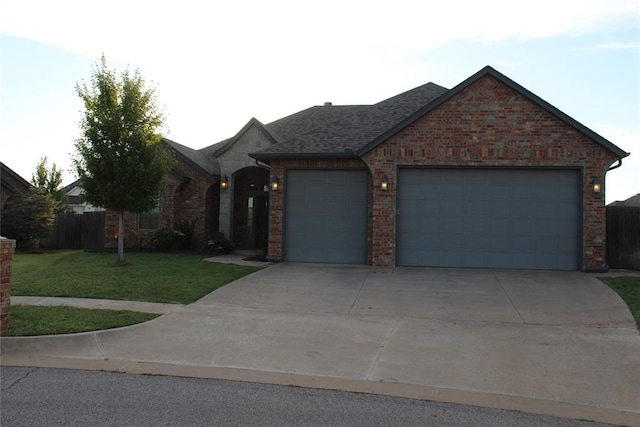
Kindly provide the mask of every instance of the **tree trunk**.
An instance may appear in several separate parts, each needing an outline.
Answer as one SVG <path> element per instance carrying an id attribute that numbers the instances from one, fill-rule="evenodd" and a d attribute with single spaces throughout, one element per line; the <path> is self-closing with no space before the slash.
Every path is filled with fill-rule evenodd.
<path id="1" fill-rule="evenodd" d="M 124 212 L 120 210 L 119 214 L 118 237 L 118 247 L 117 264 L 125 264 L 124 253 L 124 222 L 123 218 Z"/>

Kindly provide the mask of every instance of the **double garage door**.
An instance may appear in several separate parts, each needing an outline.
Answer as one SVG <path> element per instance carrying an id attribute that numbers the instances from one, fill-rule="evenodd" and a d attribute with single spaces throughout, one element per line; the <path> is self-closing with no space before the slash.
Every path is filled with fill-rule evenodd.
<path id="1" fill-rule="evenodd" d="M 488 169 L 400 169 L 398 184 L 397 250 L 396 255 L 397 265 L 463 267 L 578 270 L 580 260 L 580 178 L 578 170 Z"/>
<path id="2" fill-rule="evenodd" d="M 396 265 L 424 266 L 576 270 L 580 267 L 581 238 L 580 173 L 576 170 L 494 169 L 400 169 L 398 175 L 396 238 Z M 286 261 L 342 263 L 365 263 L 367 258 L 367 204 L 368 172 L 360 170 L 292 170 L 287 173 L 285 202 L 284 257 Z"/>

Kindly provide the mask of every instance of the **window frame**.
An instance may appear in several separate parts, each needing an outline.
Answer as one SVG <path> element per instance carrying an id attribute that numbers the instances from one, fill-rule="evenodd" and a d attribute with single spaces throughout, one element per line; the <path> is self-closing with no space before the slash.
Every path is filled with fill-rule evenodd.
<path id="1" fill-rule="evenodd" d="M 156 230 L 160 229 L 160 208 L 161 207 L 157 206 L 151 210 L 143 212 L 137 214 L 137 229 L 142 230 Z M 155 227 L 152 226 L 155 221 Z"/>

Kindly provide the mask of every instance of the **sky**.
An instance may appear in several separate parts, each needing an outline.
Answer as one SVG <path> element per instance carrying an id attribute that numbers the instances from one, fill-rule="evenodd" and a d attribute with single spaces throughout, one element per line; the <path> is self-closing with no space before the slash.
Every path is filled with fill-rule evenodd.
<path id="1" fill-rule="evenodd" d="M 426 1 L 328 0 L 317 2 L 276 0 L 220 1 L 183 0 L 179 2 L 136 0 L 97 2 L 82 0 L 0 0 L 0 160 L 28 181 L 43 156 L 63 170 L 65 186 L 76 179 L 70 165 L 82 110 L 74 85 L 90 81 L 91 73 L 103 52 L 109 68 L 120 71 L 138 69 L 148 84 L 153 86 L 166 117 L 164 136 L 197 150 L 235 135 L 253 116 L 265 124 L 314 105 L 372 104 L 431 81 L 450 89 L 488 64 L 629 153 L 622 166 L 606 174 L 606 203 L 640 194 L 640 2 L 636 0 L 449 0 L 439 3 Z"/>

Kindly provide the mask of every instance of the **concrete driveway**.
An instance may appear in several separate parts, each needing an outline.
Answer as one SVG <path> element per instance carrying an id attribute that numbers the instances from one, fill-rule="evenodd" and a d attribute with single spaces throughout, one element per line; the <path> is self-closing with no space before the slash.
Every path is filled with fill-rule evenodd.
<path id="1" fill-rule="evenodd" d="M 580 272 L 395 267 L 391 268 L 374 268 L 366 266 L 284 263 L 232 283 L 199 300 L 197 304 L 231 306 L 294 313 L 328 313 L 346 315 L 366 315 L 447 320 L 571 326 L 606 326 L 635 328 L 635 322 L 623 301 L 610 289 L 594 277 Z"/>
<path id="2" fill-rule="evenodd" d="M 594 420 L 627 425 L 640 425 L 640 338 L 631 314 L 616 293 L 589 274 L 570 272 L 405 268 L 283 263 L 272 266 L 230 284 L 197 301 L 144 324 L 123 329 L 70 336 L 2 340 L 3 363 L 22 365 L 84 367 L 132 372 L 222 378 L 378 393 Z"/>

